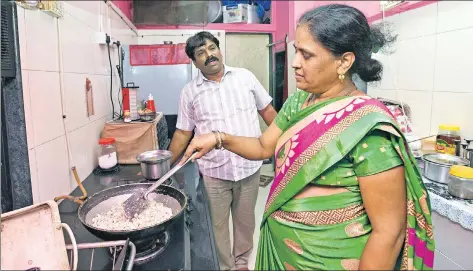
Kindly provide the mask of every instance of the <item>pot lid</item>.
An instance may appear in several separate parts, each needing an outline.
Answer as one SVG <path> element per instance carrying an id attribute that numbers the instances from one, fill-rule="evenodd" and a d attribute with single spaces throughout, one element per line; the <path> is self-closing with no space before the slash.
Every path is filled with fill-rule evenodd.
<path id="1" fill-rule="evenodd" d="M 423 160 L 437 164 L 449 166 L 458 165 L 466 165 L 470 162 L 469 161 L 460 157 L 455 156 L 451 155 L 438 153 L 433 153 L 435 154 L 428 154 L 423 156 Z"/>
<path id="2" fill-rule="evenodd" d="M 100 138 L 99 140 L 99 144 L 102 145 L 107 145 L 114 144 L 115 142 L 115 138 Z"/>
<path id="3" fill-rule="evenodd" d="M 455 165 L 450 168 L 450 174 L 457 177 L 467 179 L 473 179 L 473 168 L 472 168 L 465 166 L 461 166 Z"/>
<path id="4" fill-rule="evenodd" d="M 172 152 L 165 150 L 152 150 L 154 151 L 150 151 L 144 152 L 136 156 L 137 161 L 143 163 L 156 163 L 170 159 L 172 156 Z"/>

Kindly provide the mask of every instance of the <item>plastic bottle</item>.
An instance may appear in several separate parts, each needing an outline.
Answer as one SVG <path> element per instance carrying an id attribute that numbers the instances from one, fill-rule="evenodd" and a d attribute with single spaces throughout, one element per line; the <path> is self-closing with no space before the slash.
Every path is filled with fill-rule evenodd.
<path id="1" fill-rule="evenodd" d="M 147 104 L 147 109 L 148 109 L 153 112 L 155 112 L 155 105 L 153 96 L 150 94 L 149 93 Z"/>
<path id="2" fill-rule="evenodd" d="M 129 110 L 125 110 L 124 113 L 124 122 L 128 123 L 131 122 L 131 115 Z"/>

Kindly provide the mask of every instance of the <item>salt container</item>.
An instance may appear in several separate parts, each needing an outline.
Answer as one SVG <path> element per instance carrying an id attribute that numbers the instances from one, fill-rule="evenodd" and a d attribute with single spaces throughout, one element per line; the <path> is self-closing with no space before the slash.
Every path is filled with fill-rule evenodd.
<path id="1" fill-rule="evenodd" d="M 112 168 L 116 166 L 118 162 L 116 150 L 114 143 L 115 143 L 115 138 L 100 138 L 99 141 L 100 149 L 98 157 L 98 163 L 100 168 L 104 169 L 108 169 Z"/>

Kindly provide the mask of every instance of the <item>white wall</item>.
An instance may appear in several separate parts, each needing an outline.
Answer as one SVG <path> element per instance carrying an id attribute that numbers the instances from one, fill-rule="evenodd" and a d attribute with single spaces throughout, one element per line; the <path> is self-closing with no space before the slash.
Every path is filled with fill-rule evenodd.
<path id="1" fill-rule="evenodd" d="M 402 100 L 411 107 L 413 116 L 413 124 L 417 134 L 424 136 L 436 134 L 439 124 L 453 124 L 460 125 L 464 136 L 473 138 L 473 123 L 470 118 L 473 114 L 473 88 L 470 84 L 473 42 L 473 1 L 439 1 L 438 3 L 432 4 L 387 18 L 387 20 L 393 22 L 396 30 L 399 35 L 395 53 L 391 57 L 391 62 L 386 55 L 378 53 L 375 57 L 383 62 L 385 70 L 382 82 L 377 86 L 370 85 L 367 93 L 373 96 Z M 394 83 L 396 83 L 399 91 L 395 91 Z"/>
<path id="2" fill-rule="evenodd" d="M 245 68 L 251 71 L 256 77 L 267 91 L 270 92 L 270 82 L 272 75 L 270 69 L 270 54 L 268 45 L 270 42 L 269 34 L 252 34 L 234 33 L 232 34 L 226 33 L 226 49 L 228 53 L 226 59 L 226 63 L 231 66 Z M 264 132 L 268 127 L 261 116 L 258 116 L 261 129 Z"/>
<path id="3" fill-rule="evenodd" d="M 94 34 L 102 29 L 123 43 L 136 43 L 136 36 L 123 20 L 103 1 L 64 1 L 64 18 L 57 19 L 39 10 L 28 10 L 18 7 L 18 21 L 25 115 L 34 203 L 51 199 L 62 194 L 69 194 L 76 186 L 70 167 L 76 166 L 80 179 L 84 180 L 95 168 L 99 137 L 105 122 L 111 118 L 110 85 L 110 71 L 106 47 L 95 44 Z M 88 118 L 86 110 L 85 86 L 86 77 L 92 82 L 94 97 L 95 115 Z M 111 49 L 112 66 L 115 73 L 113 87 L 116 98 L 119 84 L 115 66 L 118 58 L 116 49 Z M 58 46 L 61 46 L 62 52 L 64 79 L 64 97 L 61 96 Z M 66 133 L 69 138 L 73 163 L 70 163 L 66 141 Z M 65 126 L 63 122 L 63 107 L 66 115 Z M 62 30 L 58 35 L 57 24 Z"/>
<path id="4" fill-rule="evenodd" d="M 464 228 L 459 224 L 452 221 L 436 212 L 432 212 L 432 218 L 435 242 L 434 270 L 473 270 L 473 260 L 471 256 L 471 248 L 473 241 L 473 232 Z"/>

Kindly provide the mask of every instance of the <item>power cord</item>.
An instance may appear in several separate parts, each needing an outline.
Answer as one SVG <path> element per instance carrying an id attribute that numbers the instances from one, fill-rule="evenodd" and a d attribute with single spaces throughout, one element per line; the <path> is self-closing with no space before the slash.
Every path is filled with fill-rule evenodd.
<path id="1" fill-rule="evenodd" d="M 107 33 L 106 36 L 106 41 L 108 54 L 110 71 L 110 98 L 112 106 L 112 118 L 113 120 L 122 118 L 121 113 L 122 110 L 121 107 L 120 99 L 118 99 L 119 104 L 120 108 L 120 113 L 116 113 L 115 111 L 115 107 L 113 99 L 113 69 L 111 59 L 110 47 L 111 39 L 109 35 Z M 118 40 L 117 42 L 114 42 L 114 44 L 119 44 Z"/>
<path id="2" fill-rule="evenodd" d="M 109 63 L 111 75 L 110 73 L 110 96 L 112 107 L 112 119 L 115 119 L 114 103 L 113 98 L 113 73 L 111 60 L 110 49 L 110 45 L 111 39 L 109 35 L 107 33 L 106 36 L 106 41 L 108 53 Z"/>
<path id="3" fill-rule="evenodd" d="M 121 95 L 121 91 L 123 88 L 123 76 L 122 65 L 123 57 L 121 53 L 122 52 L 121 45 L 120 41 L 112 42 L 117 46 L 118 58 L 118 65 L 116 65 L 116 67 L 120 81 L 119 88 L 117 93 L 118 103 L 119 101 L 120 110 L 118 114 L 119 115 L 118 118 L 121 119 L 123 118 L 123 111 L 122 113 L 123 98 Z"/>

